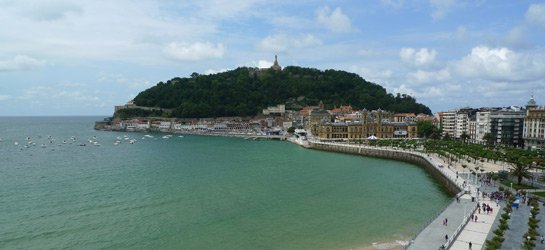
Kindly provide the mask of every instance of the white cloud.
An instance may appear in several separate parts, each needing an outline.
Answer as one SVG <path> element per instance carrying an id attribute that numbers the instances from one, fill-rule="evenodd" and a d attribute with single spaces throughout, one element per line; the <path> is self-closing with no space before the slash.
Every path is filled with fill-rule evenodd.
<path id="1" fill-rule="evenodd" d="M 416 49 L 412 48 L 402 48 L 399 54 L 403 62 L 404 62 L 410 65 L 418 67 L 426 67 L 431 65 L 435 62 L 435 58 L 437 54 L 438 53 L 434 50 L 429 50 L 426 48 L 421 48 L 421 49 L 417 51 Z"/>
<path id="2" fill-rule="evenodd" d="M 401 8 L 404 4 L 404 0 L 380 0 L 381 4 L 395 8 Z"/>
<path id="3" fill-rule="evenodd" d="M 445 93 L 443 89 L 442 88 L 434 87 L 434 86 L 423 89 L 416 89 L 406 85 L 407 84 L 402 84 L 395 88 L 394 89 L 394 93 L 408 94 L 408 95 L 419 98 L 434 98 L 443 96 Z"/>
<path id="4" fill-rule="evenodd" d="M 258 46 L 262 49 L 269 51 L 277 52 L 285 52 L 291 49 L 297 48 L 297 49 L 315 46 L 321 44 L 321 41 L 312 35 L 310 34 L 302 35 L 298 37 L 296 36 L 290 36 L 283 34 L 278 34 L 276 35 L 268 36 L 261 41 Z"/>
<path id="5" fill-rule="evenodd" d="M 78 14 L 84 11 L 83 10 L 82 7 L 74 3 L 65 1 L 56 1 L 37 1 L 29 4 L 28 8 L 26 10 L 27 16 L 32 19 L 39 21 L 53 21 L 62 19 L 72 14 Z"/>
<path id="6" fill-rule="evenodd" d="M 223 19 L 228 18 L 232 18 L 244 16 L 243 14 L 249 11 L 255 6 L 261 3 L 265 3 L 268 1 L 262 0 L 232 0 L 228 1 L 220 0 L 200 0 L 195 2 L 201 10 L 202 15 L 211 18 Z"/>
<path id="7" fill-rule="evenodd" d="M 443 19 L 451 8 L 455 4 L 455 0 L 430 0 L 430 4 L 433 10 L 432 14 L 431 15 L 434 20 L 438 20 Z"/>
<path id="8" fill-rule="evenodd" d="M 101 99 L 97 96 L 86 94 L 79 90 L 73 90 L 67 89 L 61 85 L 45 86 L 34 86 L 24 90 L 23 95 L 19 96 L 18 99 L 23 100 L 27 100 L 38 104 L 55 103 L 60 104 L 73 105 L 72 102 L 89 104 L 90 105 L 94 105 L 102 103 Z"/>
<path id="9" fill-rule="evenodd" d="M 220 73 L 225 72 L 230 70 L 228 69 L 221 69 L 217 70 L 213 69 L 209 69 L 205 71 L 206 76 L 207 75 Z"/>
<path id="10" fill-rule="evenodd" d="M 326 6 L 326 7 L 319 8 L 316 12 L 318 22 L 323 25 L 328 29 L 334 32 L 348 32 L 352 31 L 352 27 L 350 19 L 345 15 L 339 7 L 338 7 L 333 10 Z"/>
<path id="11" fill-rule="evenodd" d="M 172 41 L 181 41 L 185 42 L 198 41 L 204 37 L 216 32 L 216 24 L 206 16 L 186 15 L 187 10 L 179 6 L 185 4 L 162 1 L 131 1 L 127 0 L 101 1 L 51 0 L 47 1 L 11 1 L 0 8 L 0 22 L 9 25 L 10 29 L 0 29 L 1 43 L 0 54 L 30 54 L 48 61 L 61 62 L 75 59 L 90 60 L 120 60 L 148 64 L 152 64 L 164 61 L 160 53 L 164 45 Z M 186 41 L 190 37 L 192 41 Z"/>
<path id="12" fill-rule="evenodd" d="M 467 55 L 462 59 L 453 63 L 454 68 L 461 76 L 474 78 L 478 78 L 495 81 L 530 81 L 539 79 L 545 77 L 545 55 L 544 51 L 535 51 L 527 53 L 518 53 L 509 49 L 504 47 L 496 48 L 491 48 L 484 46 L 480 46 L 472 49 L 471 53 Z"/>
<path id="13" fill-rule="evenodd" d="M 223 44 L 213 44 L 209 42 L 203 43 L 198 42 L 191 44 L 180 44 L 173 42 L 164 47 L 163 52 L 168 58 L 181 61 L 197 61 L 212 58 L 220 58 L 224 56 L 225 50 Z"/>
<path id="14" fill-rule="evenodd" d="M 455 32 L 454 33 L 454 37 L 457 39 L 461 40 L 465 40 L 467 38 L 468 34 L 467 28 L 464 26 L 458 26 Z"/>
<path id="15" fill-rule="evenodd" d="M 17 55 L 12 59 L 8 60 L 0 61 L 0 72 L 12 71 L 27 70 L 31 70 L 45 65 L 45 62 L 25 55 Z"/>
<path id="16" fill-rule="evenodd" d="M 269 21 L 274 25 L 280 27 L 284 29 L 288 28 L 295 29 L 305 29 L 314 25 L 314 22 L 308 19 L 302 18 L 303 17 L 291 16 L 274 16 L 276 17 L 271 17 Z"/>
<path id="17" fill-rule="evenodd" d="M 265 60 L 259 60 L 257 63 L 257 67 L 260 68 L 270 68 L 273 64 L 273 62 Z"/>
<path id="18" fill-rule="evenodd" d="M 525 15 L 526 19 L 528 22 L 544 26 L 545 28 L 545 3 L 540 3 L 542 4 L 532 4 L 528 9 Z"/>
<path id="19" fill-rule="evenodd" d="M 11 96 L 7 95 L 0 95 L 0 101 L 3 101 L 11 99 Z"/>
<path id="20" fill-rule="evenodd" d="M 365 67 L 351 66 L 349 70 L 358 74 L 363 78 L 369 81 L 374 82 L 381 84 L 385 82 L 390 78 L 393 76 L 393 71 L 389 69 L 376 69 L 368 67 Z"/>
<path id="21" fill-rule="evenodd" d="M 408 74 L 409 78 L 413 80 L 418 83 L 433 83 L 440 84 L 446 81 L 451 79 L 451 75 L 448 70 L 444 69 L 437 71 L 426 71 L 420 70 Z"/>

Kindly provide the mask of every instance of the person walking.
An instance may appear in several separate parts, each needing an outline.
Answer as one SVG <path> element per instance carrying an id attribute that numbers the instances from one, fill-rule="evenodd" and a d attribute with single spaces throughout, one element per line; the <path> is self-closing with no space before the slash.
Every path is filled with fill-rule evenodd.
<path id="1" fill-rule="evenodd" d="M 445 237 L 445 241 L 448 242 L 448 234 L 446 234 Z"/>
<path id="2" fill-rule="evenodd" d="M 472 248 L 472 242 L 469 242 L 469 249 L 471 250 Z"/>
<path id="3" fill-rule="evenodd" d="M 540 237 L 540 243 L 543 244 L 545 240 L 542 234 Z"/>

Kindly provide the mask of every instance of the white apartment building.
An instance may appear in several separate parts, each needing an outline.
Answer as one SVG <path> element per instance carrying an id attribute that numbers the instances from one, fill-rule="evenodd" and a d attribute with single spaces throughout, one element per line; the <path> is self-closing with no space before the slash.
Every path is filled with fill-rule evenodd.
<path id="1" fill-rule="evenodd" d="M 469 117 L 468 112 L 464 111 L 460 111 L 455 114 L 455 126 L 454 137 L 457 138 L 461 138 L 462 134 L 464 134 L 469 135 L 468 131 L 469 125 Z"/>
<path id="2" fill-rule="evenodd" d="M 475 141 L 480 142 L 484 142 L 483 138 L 484 138 L 485 134 L 490 133 L 490 126 L 491 128 L 490 121 L 490 116 L 491 112 L 489 111 L 480 111 L 476 113 L 476 122 Z"/>
<path id="3" fill-rule="evenodd" d="M 456 128 L 456 110 L 450 110 L 450 111 L 442 113 L 441 121 L 441 128 L 443 129 L 443 133 L 444 135 L 448 134 L 449 136 L 454 137 Z"/>

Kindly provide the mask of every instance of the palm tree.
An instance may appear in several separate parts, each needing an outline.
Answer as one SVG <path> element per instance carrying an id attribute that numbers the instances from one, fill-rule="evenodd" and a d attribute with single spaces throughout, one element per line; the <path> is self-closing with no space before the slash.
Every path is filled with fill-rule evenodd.
<path id="1" fill-rule="evenodd" d="M 522 161 L 518 161 L 515 165 L 511 167 L 511 175 L 517 177 L 517 182 L 520 186 L 520 184 L 523 178 L 527 178 L 531 177 L 529 170 L 530 170 L 530 166 Z"/>
<path id="2" fill-rule="evenodd" d="M 462 139 L 463 143 L 466 143 L 467 139 L 471 138 L 470 137 L 464 130 L 460 137 Z"/>

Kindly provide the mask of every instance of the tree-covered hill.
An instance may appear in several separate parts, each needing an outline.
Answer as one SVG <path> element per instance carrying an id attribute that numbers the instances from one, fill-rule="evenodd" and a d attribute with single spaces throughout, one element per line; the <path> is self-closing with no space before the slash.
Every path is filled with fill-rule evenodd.
<path id="1" fill-rule="evenodd" d="M 140 106 L 174 109 L 171 116 L 196 118 L 205 117 L 240 116 L 255 116 L 268 106 L 286 103 L 287 108 L 296 109 L 306 105 L 316 105 L 322 100 L 327 109 L 342 105 L 351 105 L 355 109 L 381 109 L 396 112 L 410 112 L 431 114 L 431 110 L 427 106 L 417 103 L 415 99 L 407 95 L 394 95 L 387 93 L 383 87 L 367 81 L 356 74 L 335 70 L 328 70 L 322 71 L 317 69 L 289 66 L 280 71 L 270 69 L 262 70 L 254 68 L 241 67 L 231 71 L 210 75 L 200 75 L 194 72 L 189 78 L 174 78 L 166 82 L 160 82 L 155 86 L 139 93 L 134 100 L 135 104 Z"/>

